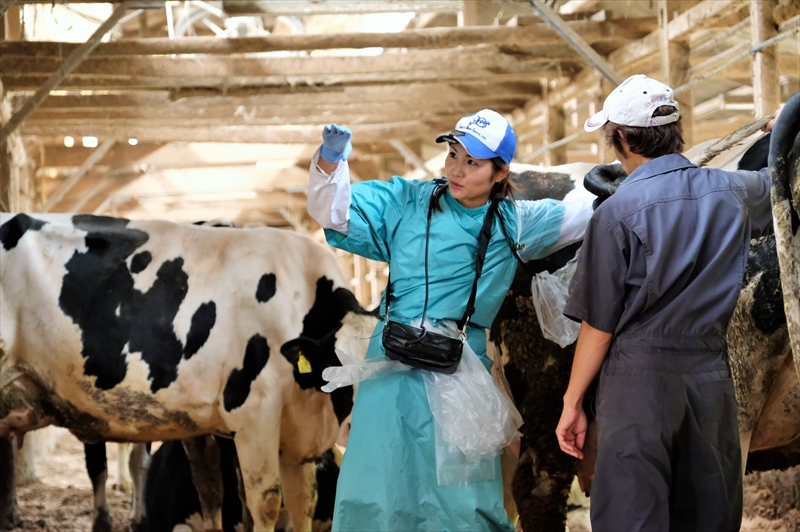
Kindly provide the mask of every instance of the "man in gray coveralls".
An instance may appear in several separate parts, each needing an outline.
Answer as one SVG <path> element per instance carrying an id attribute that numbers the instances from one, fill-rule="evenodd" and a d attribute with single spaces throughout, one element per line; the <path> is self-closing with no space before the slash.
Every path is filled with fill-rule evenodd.
<path id="1" fill-rule="evenodd" d="M 562 450 L 581 459 L 587 421 L 581 405 L 586 388 L 603 365 L 597 397 L 598 454 L 591 494 L 591 520 L 594 531 L 673 530 L 738 531 L 742 510 L 742 476 L 734 391 L 727 359 L 725 332 L 740 292 L 750 240 L 771 228 L 768 170 L 731 172 L 699 168 L 681 155 L 683 144 L 678 105 L 670 87 L 639 74 L 628 79 L 609 95 L 602 110 L 585 122 L 587 132 L 601 128 L 629 176 L 614 194 L 597 208 L 588 226 L 564 314 L 582 322 L 562 416 L 556 431 Z"/>

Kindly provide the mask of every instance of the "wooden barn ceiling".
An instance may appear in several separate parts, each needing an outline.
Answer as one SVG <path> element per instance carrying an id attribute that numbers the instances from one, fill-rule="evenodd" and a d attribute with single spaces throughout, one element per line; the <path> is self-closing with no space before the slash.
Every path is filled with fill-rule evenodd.
<path id="1" fill-rule="evenodd" d="M 382 178 L 411 171 L 441 151 L 430 140 L 466 114 L 487 106 L 511 116 L 520 139 L 519 155 L 538 163 L 548 156 L 542 145 L 580 132 L 581 120 L 602 101 L 605 82 L 577 47 L 568 45 L 553 24 L 539 17 L 529 1 L 455 0 L 362 1 L 308 0 L 156 2 L 127 1 L 128 13 L 110 33 L 111 39 L 96 46 L 17 129 L 29 158 L 31 180 L 25 192 L 31 210 L 100 212 L 122 215 L 188 219 L 228 214 L 243 223 L 263 223 L 313 229 L 304 213 L 303 170 L 320 141 L 323 124 L 340 123 L 353 129 L 355 149 L 351 164 L 356 178 Z M 641 72 L 659 78 L 664 30 L 685 48 L 697 140 L 719 135 L 721 122 L 733 127 L 752 118 L 750 3 L 746 0 L 551 0 L 546 3 L 581 40 L 623 76 Z M 6 13 L 0 45 L 0 80 L 6 104 L 3 122 L 20 109 L 113 10 L 113 5 L 91 2 L 0 1 Z M 800 41 L 796 32 L 778 43 L 776 61 L 785 93 L 795 90 L 800 76 Z M 788 33 L 800 26 L 800 1 L 772 0 L 776 33 Z M 598 135 L 578 138 L 565 150 L 570 160 L 603 160 Z M 47 38 L 44 21 L 56 32 L 70 25 L 73 15 L 83 32 L 77 42 Z M 672 12 L 667 30 L 659 29 L 658 6 L 666 2 Z M 80 146 L 82 137 L 96 137 L 98 148 Z M 553 131 L 553 112 L 564 114 L 559 131 Z M 65 137 L 76 139 L 73 147 L 65 147 Z M 416 170 L 424 176 L 439 169 Z"/>

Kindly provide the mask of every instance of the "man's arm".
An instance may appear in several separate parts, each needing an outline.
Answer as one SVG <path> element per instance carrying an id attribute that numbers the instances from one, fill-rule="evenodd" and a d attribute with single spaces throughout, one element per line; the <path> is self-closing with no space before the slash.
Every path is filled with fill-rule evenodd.
<path id="1" fill-rule="evenodd" d="M 596 329 L 583 320 L 580 330 L 575 352 L 569 385 L 564 397 L 564 405 L 561 417 L 556 432 L 561 450 L 579 459 L 583 458 L 582 450 L 584 445 L 587 427 L 587 420 L 582 405 L 585 392 L 599 370 L 605 357 L 612 339 L 612 334 Z"/>

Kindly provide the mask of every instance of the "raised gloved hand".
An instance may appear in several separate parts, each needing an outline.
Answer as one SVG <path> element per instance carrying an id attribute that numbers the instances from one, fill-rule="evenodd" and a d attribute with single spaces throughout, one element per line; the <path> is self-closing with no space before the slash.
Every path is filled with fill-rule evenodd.
<path id="1" fill-rule="evenodd" d="M 351 132 L 348 128 L 339 126 L 333 124 L 325 127 L 322 134 L 323 140 L 320 155 L 324 160 L 331 162 L 337 162 L 341 160 L 347 160 L 352 150 L 352 145 L 350 141 L 351 136 Z"/>

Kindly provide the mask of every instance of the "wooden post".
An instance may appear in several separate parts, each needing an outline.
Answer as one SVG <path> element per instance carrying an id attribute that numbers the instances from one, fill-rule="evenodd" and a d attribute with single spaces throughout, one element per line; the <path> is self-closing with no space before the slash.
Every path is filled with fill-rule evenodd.
<path id="1" fill-rule="evenodd" d="M 12 6 L 6 13 L 2 22 L 4 27 L 4 40 L 9 41 L 20 41 L 22 38 L 22 29 L 21 20 L 22 6 Z"/>
<path id="2" fill-rule="evenodd" d="M 616 160 L 616 156 L 612 147 L 607 145 L 605 139 L 605 135 L 602 128 L 596 132 L 598 145 L 598 161 L 605 164 L 612 163 Z M 606 98 L 610 95 L 614 88 L 607 80 L 602 80 L 600 84 L 600 90 L 596 98 L 596 112 L 599 112 L 603 107 Z"/>
<path id="3" fill-rule="evenodd" d="M 565 115 L 563 106 L 548 106 L 546 109 L 546 127 L 545 144 L 552 144 L 565 138 Z M 545 164 L 551 166 L 567 164 L 567 146 L 564 144 L 553 148 L 545 154 Z"/>
<path id="4" fill-rule="evenodd" d="M 659 0 L 659 17 L 661 48 L 662 78 L 664 83 L 675 89 L 689 82 L 691 68 L 689 47 L 682 43 L 670 40 L 669 35 L 669 22 L 671 17 L 676 11 L 677 4 L 676 0 Z M 684 142 L 686 147 L 694 145 L 693 125 L 694 121 L 693 104 L 693 92 L 690 88 L 674 96 L 679 105 L 682 121 Z"/>
<path id="5" fill-rule="evenodd" d="M 117 6 L 113 13 L 92 35 L 85 43 L 73 51 L 66 59 L 62 65 L 31 98 L 27 100 L 20 110 L 13 115 L 0 131 L 0 146 L 13 131 L 47 98 L 51 90 L 58 86 L 100 42 L 103 36 L 124 16 L 127 8 L 124 2 Z"/>
<path id="6" fill-rule="evenodd" d="M 479 3 L 477 0 L 462 0 L 462 9 L 459 22 L 461 22 L 460 26 L 477 26 L 479 23 L 479 11 L 478 13 Z"/>
<path id="7" fill-rule="evenodd" d="M 751 76 L 754 93 L 755 117 L 759 117 L 774 113 L 778 106 L 780 95 L 780 88 L 776 57 L 776 46 L 769 46 L 758 51 L 754 54 L 751 64 Z M 760 43 L 775 36 L 777 32 L 775 22 L 772 14 L 776 4 L 775 0 L 750 0 L 751 42 L 754 47 Z"/>

